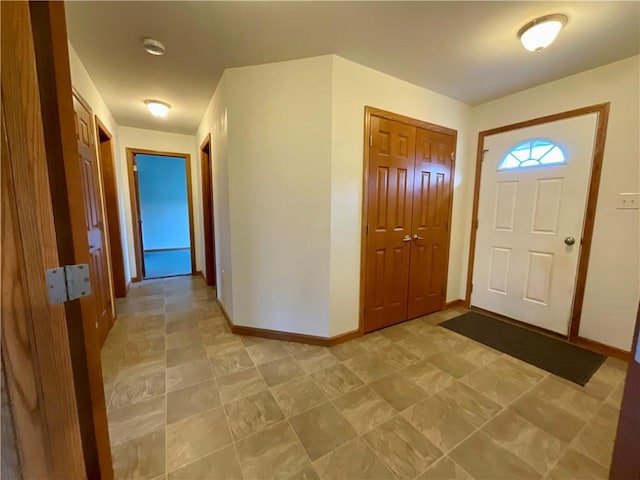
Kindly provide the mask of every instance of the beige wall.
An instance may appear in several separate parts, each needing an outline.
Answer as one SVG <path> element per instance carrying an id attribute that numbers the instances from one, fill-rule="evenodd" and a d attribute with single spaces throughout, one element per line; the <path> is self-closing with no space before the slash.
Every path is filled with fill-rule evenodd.
<path id="1" fill-rule="evenodd" d="M 475 108 L 333 55 L 226 70 L 194 137 L 118 126 L 75 53 L 70 46 L 72 82 L 114 136 L 120 203 L 119 213 L 123 231 L 127 278 L 135 274 L 125 147 L 191 153 L 197 269 L 204 266 L 199 145 L 211 132 L 215 214 L 217 273 L 219 297 L 236 324 L 330 337 L 358 328 L 363 117 L 365 104 L 456 129 L 458 133 L 450 262 L 447 289 L 447 301 L 465 297 L 477 131 L 609 100 L 612 104 L 580 336 L 628 350 L 640 290 L 639 225 L 638 211 L 615 209 L 617 193 L 639 192 L 639 57 L 635 57 L 498 99 Z"/>
<path id="2" fill-rule="evenodd" d="M 211 157 L 214 206 L 214 220 L 216 259 L 217 296 L 229 315 L 233 318 L 233 283 L 231 265 L 231 250 L 229 196 L 228 165 L 227 141 L 228 129 L 226 90 L 226 71 L 217 86 L 216 90 L 199 126 L 196 135 L 196 144 L 198 149 L 205 140 L 207 135 L 211 134 Z M 202 198 L 197 209 L 201 224 L 203 226 Z M 197 172 L 199 185 L 201 185 L 202 173 L 198 162 Z M 205 259 L 203 250 L 200 261 L 204 272 Z M 204 232 L 200 233 L 200 242 L 204 245 Z"/>
<path id="3" fill-rule="evenodd" d="M 460 254 L 465 238 L 467 227 L 463 210 L 469 187 L 464 181 L 468 176 L 469 160 L 468 137 L 472 108 L 468 105 L 334 55 L 332 59 L 332 149 L 331 172 L 331 309 L 330 317 L 332 336 L 358 328 L 360 281 L 363 161 L 364 107 L 371 106 L 454 129 L 458 132 L 454 186 L 454 195 L 448 280 L 446 297 L 448 301 L 464 297 L 463 258 Z"/>
<path id="4" fill-rule="evenodd" d="M 228 161 L 231 255 L 233 270 L 233 319 L 236 324 L 327 337 L 329 312 L 329 260 L 331 133 L 331 56 L 325 56 L 287 62 L 226 70 L 225 83 L 228 106 Z"/>
<path id="5" fill-rule="evenodd" d="M 517 93 L 482 105 L 475 109 L 474 131 L 472 141 L 477 141 L 477 132 L 483 130 L 537 117 L 599 103 L 611 102 L 611 107 L 595 223 L 580 330 L 580 336 L 625 350 L 630 349 L 640 289 L 640 226 L 638 210 L 616 210 L 617 193 L 632 193 L 640 191 L 640 147 L 639 143 L 640 121 L 640 57 L 637 56 Z M 466 210 L 471 211 L 471 201 L 467 198 Z M 472 174 L 464 181 L 473 182 Z"/>
<path id="6" fill-rule="evenodd" d="M 197 141 L 201 142 L 209 131 L 214 132 L 227 119 L 225 134 L 213 139 L 214 180 L 216 187 L 226 189 L 216 195 L 216 234 L 219 262 L 224 264 L 223 284 L 231 277 L 233 305 L 223 301 L 235 324 L 320 336 L 333 336 L 358 328 L 360 265 L 360 233 L 362 197 L 364 106 L 370 105 L 456 129 L 459 133 L 457 153 L 460 159 L 466 157 L 467 133 L 472 107 L 333 55 L 227 70 L 198 130 Z M 463 241 L 465 226 L 459 223 L 462 192 L 457 190 L 463 171 L 457 167 L 448 300 L 460 298 L 463 291 L 458 252 Z M 229 219 L 227 227 L 218 225 L 221 216 Z M 229 240 L 221 242 L 221 235 L 229 235 Z"/>
<path id="7" fill-rule="evenodd" d="M 192 200 L 194 208 L 194 236 L 196 260 L 196 270 L 201 270 L 200 253 L 202 248 L 200 215 L 196 214 L 198 208 L 201 208 L 199 176 L 197 172 L 199 160 L 194 136 L 170 133 L 122 126 L 118 126 L 119 152 L 120 166 L 124 176 L 119 187 L 121 202 L 124 198 L 125 221 L 123 225 L 125 225 L 129 264 L 131 276 L 137 276 L 134 252 L 134 242 L 131 212 L 130 189 L 127 174 L 127 165 L 126 148 L 137 148 L 165 152 L 189 154 L 191 162 Z"/>

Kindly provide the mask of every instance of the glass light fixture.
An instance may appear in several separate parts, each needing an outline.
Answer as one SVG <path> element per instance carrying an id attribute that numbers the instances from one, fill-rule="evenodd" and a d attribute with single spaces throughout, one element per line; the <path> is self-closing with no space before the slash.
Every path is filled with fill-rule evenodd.
<path id="1" fill-rule="evenodd" d="M 536 19 L 526 24 L 519 30 L 518 35 L 524 47 L 528 50 L 537 53 L 541 52 L 545 48 L 549 46 L 555 39 L 561 30 L 567 22 L 567 17 L 562 14 L 551 14 Z"/>
<path id="2" fill-rule="evenodd" d="M 165 117 L 171 107 L 168 103 L 156 100 L 145 100 L 145 103 L 151 114 L 157 117 Z"/>
<path id="3" fill-rule="evenodd" d="M 166 49 L 163 43 L 153 38 L 147 37 L 142 40 L 143 48 L 144 46 L 145 51 L 151 55 L 157 56 L 161 56 L 165 54 Z"/>

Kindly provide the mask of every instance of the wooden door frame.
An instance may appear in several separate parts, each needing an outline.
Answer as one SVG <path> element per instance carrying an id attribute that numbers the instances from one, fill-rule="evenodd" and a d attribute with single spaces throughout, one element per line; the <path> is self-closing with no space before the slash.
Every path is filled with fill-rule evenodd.
<path id="1" fill-rule="evenodd" d="M 12 167 L 13 175 L 8 184 L 18 202 L 13 208 L 19 239 L 18 270 L 22 272 L 22 283 L 10 285 L 16 289 L 23 289 L 22 304 L 16 295 L 2 305 L 21 326 L 13 332 L 13 341 L 8 336 L 10 315 L 3 315 L 3 355 L 11 406 L 20 448 L 21 464 L 25 478 L 113 478 L 99 348 L 94 327 L 96 308 L 94 295 L 55 306 L 48 306 L 44 269 L 67 264 L 88 263 L 89 252 L 73 109 L 64 6 L 62 2 L 2 2 L 2 36 L 20 34 L 19 50 L 5 48 L 2 55 L 3 103 L 12 119 L 2 123 L 20 140 L 9 146 L 11 154 L 20 159 Z M 29 355 L 14 357 L 23 368 L 18 379 L 21 387 L 11 395 L 10 368 L 14 363 L 10 357 L 21 352 Z M 37 74 L 37 85 L 27 74 L 34 66 Z M 18 84 L 12 83 L 11 71 L 22 76 Z M 33 373 L 30 387 L 28 371 Z"/>
<path id="2" fill-rule="evenodd" d="M 204 277 L 207 285 L 212 286 L 216 285 L 217 281 L 216 274 L 216 264 L 215 243 L 214 196 L 212 176 L 213 172 L 211 157 L 211 135 L 209 132 L 200 146 L 200 151 L 202 182 L 203 223 L 205 264 L 203 268 Z M 205 171 L 205 152 L 208 156 L 206 172 Z M 204 194 L 208 191 L 208 195 Z"/>
<path id="3" fill-rule="evenodd" d="M 114 298 L 121 298 L 126 296 L 127 291 L 119 214 L 117 175 L 115 164 L 115 151 L 113 141 L 113 136 L 96 114 L 94 118 L 96 129 L 96 148 L 99 160 L 100 180 L 102 188 L 104 204 L 103 214 L 106 225 L 106 233 L 109 255 L 108 259 L 111 269 L 111 285 Z M 108 143 L 108 154 L 104 156 L 102 148 L 103 143 Z"/>
<path id="4" fill-rule="evenodd" d="M 365 281 L 366 277 L 366 259 L 368 212 L 369 157 L 370 153 L 371 117 L 375 116 L 435 132 L 453 136 L 454 146 L 454 153 L 451 168 L 451 177 L 449 193 L 451 203 L 449 211 L 448 221 L 450 226 L 452 217 L 454 186 L 455 165 L 457 148 L 457 131 L 453 129 L 369 106 L 365 106 L 364 110 L 363 167 L 362 211 L 361 228 L 360 275 L 359 322 L 359 334 L 364 334 Z M 445 279 L 448 278 L 450 243 L 452 227 L 448 229 L 446 247 L 446 256 Z M 447 287 L 447 281 L 445 280 L 445 288 L 443 302 L 443 308 L 446 301 Z"/>
<path id="5" fill-rule="evenodd" d="M 131 208 L 131 212 L 134 242 L 134 253 L 136 265 L 136 276 L 131 278 L 132 282 L 139 282 L 144 279 L 143 266 L 143 250 L 142 231 L 140 225 L 139 207 L 140 209 L 137 175 L 134 175 L 134 158 L 136 154 L 159 156 L 173 157 L 185 159 L 187 189 L 187 196 L 190 242 L 191 270 L 191 275 L 196 273 L 195 252 L 194 221 L 191 170 L 191 155 L 187 153 L 181 153 L 162 151 L 158 151 L 139 148 L 127 147 L 126 151 L 129 185 Z"/>
<path id="6" fill-rule="evenodd" d="M 110 257 L 109 253 L 110 245 L 108 231 L 108 217 L 106 211 L 105 199 L 103 195 L 104 187 L 100 162 L 99 139 L 95 122 L 95 118 L 91 106 L 80 93 L 76 88 L 72 86 L 72 96 L 87 110 L 89 118 L 88 134 L 90 139 L 93 143 L 92 147 L 96 168 L 97 177 L 96 179 L 98 191 L 96 192 L 96 198 L 99 203 L 98 207 L 102 221 L 101 231 L 102 239 L 102 250 L 105 257 L 105 263 L 107 279 L 107 284 L 109 287 L 108 295 L 109 309 L 109 329 L 113 326 L 116 317 L 115 294 L 112 283 L 112 277 Z"/>
<path id="7" fill-rule="evenodd" d="M 608 102 L 557 113 L 481 131 L 478 135 L 473 203 L 465 305 L 471 309 L 471 294 L 475 255 L 482 162 L 484 147 L 484 139 L 489 136 L 552 122 L 586 115 L 594 113 L 598 114 L 591 170 L 582 236 L 582 242 L 576 278 L 576 287 L 574 295 L 569 332 L 567 336 L 558 335 L 574 343 L 578 343 L 593 349 L 597 349 L 609 355 L 624 356 L 626 352 L 579 337 L 579 328 L 585 290 L 588 265 L 594 227 L 598 193 L 601 175 L 610 106 Z"/>
<path id="8" fill-rule="evenodd" d="M 613 480 L 624 480 L 636 478 L 640 478 L 640 457 L 638 453 L 640 449 L 640 437 L 638 433 L 640 429 L 640 411 L 637 406 L 640 398 L 640 361 L 636 361 L 631 354 L 623 389 L 623 396 L 621 404 L 616 436 L 611 462 L 609 478 Z M 640 336 L 640 305 L 639 305 L 632 343 L 631 352 L 635 352 L 639 348 Z"/>

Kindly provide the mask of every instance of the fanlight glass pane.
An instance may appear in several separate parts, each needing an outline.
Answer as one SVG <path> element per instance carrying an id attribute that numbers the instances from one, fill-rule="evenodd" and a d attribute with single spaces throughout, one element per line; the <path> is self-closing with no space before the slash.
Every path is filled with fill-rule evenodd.
<path id="1" fill-rule="evenodd" d="M 535 139 L 520 143 L 507 152 L 502 159 L 497 170 L 513 169 L 556 164 L 562 164 L 566 163 L 566 158 L 562 149 L 557 145 L 547 140 L 539 139 Z"/>

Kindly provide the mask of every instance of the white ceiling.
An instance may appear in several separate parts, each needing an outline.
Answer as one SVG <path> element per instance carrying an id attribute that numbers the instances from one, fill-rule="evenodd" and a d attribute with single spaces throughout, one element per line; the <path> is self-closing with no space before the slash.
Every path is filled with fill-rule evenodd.
<path id="1" fill-rule="evenodd" d="M 333 53 L 453 98 L 475 105 L 530 87 L 640 53 L 640 2 L 327 2 L 169 2 L 147 1 L 107 2 L 80 1 L 66 3 L 69 38 L 119 125 L 193 134 L 225 68 L 259 64 Z M 554 44 L 540 55 L 523 50 L 516 34 L 521 26 L 536 17 L 555 12 L 566 14 L 570 20 Z M 168 101 L 173 107 L 167 119 L 151 118 L 143 102 L 147 97 Z M 166 55 L 154 58 L 143 51 L 140 40 L 148 35 L 166 43 Z"/>

